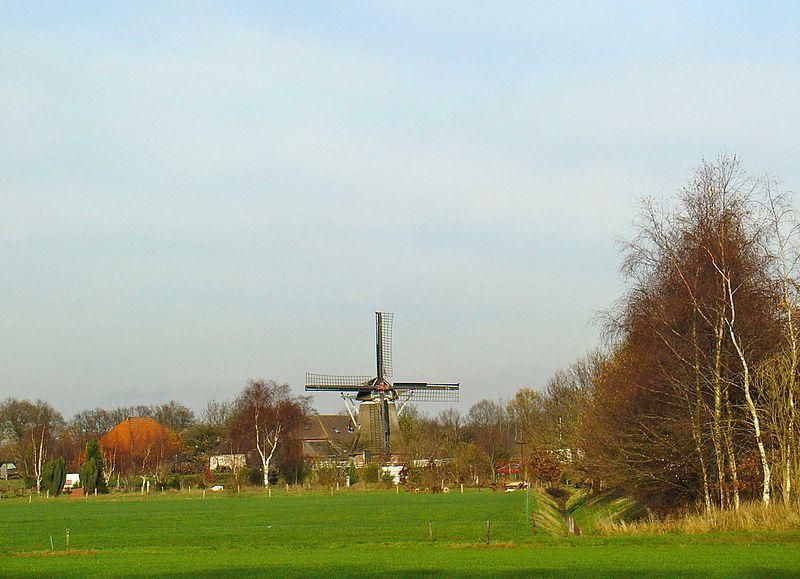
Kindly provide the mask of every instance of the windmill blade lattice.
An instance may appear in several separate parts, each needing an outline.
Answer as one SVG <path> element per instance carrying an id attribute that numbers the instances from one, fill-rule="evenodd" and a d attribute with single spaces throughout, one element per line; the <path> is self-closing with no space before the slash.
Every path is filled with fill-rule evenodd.
<path id="1" fill-rule="evenodd" d="M 306 390 L 322 390 L 341 391 L 360 390 L 368 386 L 368 384 L 373 378 L 369 376 L 347 375 L 334 375 L 326 374 L 306 373 L 306 382 L 305 386 Z"/>
<path id="2" fill-rule="evenodd" d="M 393 313 L 387 312 L 376 312 L 376 327 L 379 356 L 383 367 L 383 378 L 389 378 L 393 376 L 392 339 Z"/>
<path id="3" fill-rule="evenodd" d="M 419 402 L 459 402 L 459 390 L 457 385 L 451 384 L 404 383 L 395 383 L 394 387 L 397 393 L 398 398 L 404 401 Z"/>

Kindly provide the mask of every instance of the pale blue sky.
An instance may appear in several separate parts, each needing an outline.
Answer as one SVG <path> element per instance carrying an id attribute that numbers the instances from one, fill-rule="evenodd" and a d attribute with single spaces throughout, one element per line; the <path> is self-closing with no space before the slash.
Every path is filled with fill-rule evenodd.
<path id="1" fill-rule="evenodd" d="M 174 397 L 198 409 L 208 398 L 232 398 L 250 376 L 285 380 L 301 391 L 305 370 L 363 374 L 373 369 L 373 310 L 395 311 L 395 366 L 398 377 L 462 381 L 462 410 L 483 397 L 509 397 L 519 386 L 541 386 L 549 374 L 600 343 L 593 316 L 620 295 L 615 238 L 628 235 L 639 196 L 672 194 L 703 158 L 736 151 L 752 172 L 770 171 L 795 191 L 800 183 L 800 8 L 798 3 L 586 3 L 338 2 L 326 3 L 85 3 L 1 3 L 0 12 L 0 396 L 43 397 L 69 414 L 86 406 L 160 402 Z M 335 396 L 319 396 L 319 409 L 338 410 Z"/>

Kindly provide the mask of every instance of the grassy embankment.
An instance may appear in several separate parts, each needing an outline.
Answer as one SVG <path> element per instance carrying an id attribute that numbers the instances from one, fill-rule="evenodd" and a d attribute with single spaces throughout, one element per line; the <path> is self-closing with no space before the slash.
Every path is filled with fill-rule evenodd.
<path id="1" fill-rule="evenodd" d="M 629 498 L 610 492 L 592 495 L 585 488 L 574 491 L 566 502 L 566 510 L 574 518 L 576 523 L 584 533 L 598 533 L 617 523 L 639 519 L 645 515 L 643 508 L 634 501 Z"/>
<path id="2" fill-rule="evenodd" d="M 470 492 L 430 495 L 388 491 L 324 493 L 274 491 L 271 500 L 262 493 L 206 495 L 181 493 L 80 498 L 0 500 L 0 575 L 219 575 L 277 573 L 285 575 L 445 575 L 449 576 L 550 574 L 555 575 L 781 575 L 800 575 L 800 532 L 764 533 L 718 533 L 695 535 L 565 536 L 563 520 L 551 498 L 532 492 L 530 508 L 536 512 L 537 533 L 534 537 L 525 516 L 525 493 Z M 492 543 L 484 544 L 487 518 L 491 520 Z M 71 552 L 65 552 L 65 529 L 70 528 Z M 428 520 L 432 522 L 435 541 L 428 542 Z"/>

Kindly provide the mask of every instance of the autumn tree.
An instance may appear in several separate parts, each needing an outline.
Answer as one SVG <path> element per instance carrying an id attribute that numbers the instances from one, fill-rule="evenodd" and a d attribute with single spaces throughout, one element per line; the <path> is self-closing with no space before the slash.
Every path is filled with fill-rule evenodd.
<path id="1" fill-rule="evenodd" d="M 532 481 L 536 481 L 547 484 L 551 487 L 557 486 L 563 469 L 562 463 L 553 452 L 538 445 L 535 445 L 529 448 L 525 467 L 529 477 Z"/>
<path id="2" fill-rule="evenodd" d="M 612 355 L 598 370 L 593 386 L 591 403 L 583 419 L 583 440 L 591 473 L 607 481 L 615 481 L 644 498 L 659 497 L 666 505 L 701 500 L 709 510 L 713 504 L 738 507 L 742 482 L 739 462 L 754 456 L 761 469 L 761 499 L 768 504 L 771 490 L 770 443 L 763 429 L 764 391 L 754 383 L 755 369 L 774 354 L 781 342 L 780 293 L 775 272 L 774 237 L 764 211 L 765 181 L 748 177 L 735 157 L 723 157 L 714 163 L 704 163 L 679 195 L 676 208 L 645 202 L 639 222 L 637 236 L 626 245 L 623 272 L 629 288 L 606 326 L 613 339 Z"/>
<path id="3" fill-rule="evenodd" d="M 174 432 L 149 417 L 131 417 L 124 420 L 99 439 L 105 465 L 105 475 L 108 480 L 114 473 L 125 475 L 151 475 L 160 476 L 174 464 L 177 454 L 182 451 L 181 441 Z"/>

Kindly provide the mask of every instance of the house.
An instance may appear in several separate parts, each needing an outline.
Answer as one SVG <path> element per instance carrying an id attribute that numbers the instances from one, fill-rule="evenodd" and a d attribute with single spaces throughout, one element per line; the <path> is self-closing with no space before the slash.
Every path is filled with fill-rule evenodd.
<path id="1" fill-rule="evenodd" d="M 519 462 L 512 461 L 501 464 L 496 467 L 495 471 L 497 475 L 506 476 L 518 476 L 522 471 L 521 466 Z"/>
<path id="2" fill-rule="evenodd" d="M 363 462 L 363 453 L 357 452 L 355 448 L 357 433 L 350 417 L 344 415 L 321 414 L 310 417 L 300 428 L 298 436 L 302 443 L 304 459 L 319 464 L 348 462 L 352 460 L 356 462 Z"/>
<path id="3" fill-rule="evenodd" d="M 79 473 L 67 473 L 66 475 L 64 489 L 71 489 L 80 485 L 80 477 Z"/>
<path id="4" fill-rule="evenodd" d="M 209 458 L 209 470 L 215 471 L 222 470 L 227 470 L 234 471 L 244 467 L 247 465 L 247 455 L 243 453 L 221 453 L 212 455 Z"/>
<path id="5" fill-rule="evenodd" d="M 17 469 L 15 463 L 10 461 L 0 461 L 0 480 L 7 480 L 18 477 Z"/>
<path id="6" fill-rule="evenodd" d="M 229 439 L 225 439 L 216 446 L 209 457 L 209 470 L 214 471 L 234 471 L 247 466 L 260 468 L 260 461 L 255 450 L 250 449 L 246 450 L 242 447 L 241 443 L 235 442 Z"/>

